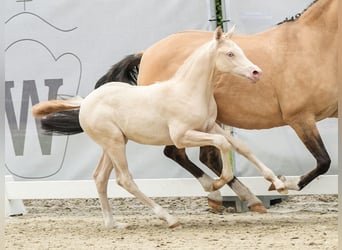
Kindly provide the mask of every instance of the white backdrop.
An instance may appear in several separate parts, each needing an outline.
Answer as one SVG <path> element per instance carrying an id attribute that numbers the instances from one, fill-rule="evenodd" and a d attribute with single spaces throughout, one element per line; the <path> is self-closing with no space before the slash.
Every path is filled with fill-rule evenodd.
<path id="1" fill-rule="evenodd" d="M 32 103 L 46 99 L 57 94 L 85 96 L 93 89 L 97 80 L 116 62 L 126 55 L 146 48 L 167 35 L 187 29 L 210 29 L 208 0 L 175 0 L 169 1 L 147 0 L 83 1 L 79 0 L 67 1 L 52 1 L 35 0 L 26 2 L 6 1 L 6 146 L 6 170 L 17 179 L 39 179 L 50 180 L 79 179 L 90 179 L 100 154 L 100 149 L 84 135 L 43 137 L 38 135 L 36 123 L 30 114 Z M 130 167 L 136 178 L 171 177 L 184 176 L 185 172 L 162 155 L 162 147 L 141 146 L 130 142 L 128 149 Z"/>
<path id="2" fill-rule="evenodd" d="M 175 32 L 190 29 L 211 29 L 208 0 L 170 0 L 166 1 L 148 0 L 83 1 L 79 0 L 67 1 L 50 1 L 36 0 L 25 2 L 8 1 L 6 3 L 6 52 L 6 171 L 18 180 L 30 180 L 34 179 L 55 180 L 91 179 L 91 175 L 100 155 L 100 148 L 84 135 L 43 137 L 38 135 L 36 123 L 30 114 L 31 104 L 59 94 L 85 96 L 93 89 L 96 81 L 116 62 L 126 55 L 142 50 L 164 37 Z M 237 136 L 246 142 L 257 156 L 277 172 L 279 168 L 288 169 L 282 174 L 291 175 L 301 174 L 303 170 L 298 171 L 297 165 L 313 168 L 315 161 L 294 134 L 293 130 L 286 128 L 278 128 L 269 130 L 253 131 L 235 130 Z M 258 10 L 254 1 L 226 1 L 226 6 L 229 10 L 231 20 L 238 24 L 238 33 L 251 33 L 271 27 L 288 16 L 294 15 L 305 7 L 309 1 L 288 5 L 288 1 L 280 0 L 269 8 L 269 1 L 259 1 Z M 134 143 L 128 143 L 128 156 L 130 167 L 135 178 L 166 178 L 189 177 L 191 176 L 175 163 L 165 158 L 162 153 L 163 147 L 142 146 Z M 326 120 L 320 127 L 323 138 L 333 161 L 333 173 L 337 172 L 337 121 Z M 259 176 L 247 162 L 236 156 L 237 173 L 244 176 L 255 175 Z M 198 165 L 198 149 L 190 149 L 190 156 Z M 281 5 L 281 12 L 271 10 L 278 10 Z M 259 24 L 255 20 L 263 20 Z"/>

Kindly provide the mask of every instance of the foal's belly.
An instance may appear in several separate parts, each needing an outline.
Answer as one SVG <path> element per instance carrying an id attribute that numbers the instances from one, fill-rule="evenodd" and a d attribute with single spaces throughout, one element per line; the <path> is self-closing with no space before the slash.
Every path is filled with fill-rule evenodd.
<path id="1" fill-rule="evenodd" d="M 137 121 L 133 121 L 128 125 L 129 121 L 125 125 L 119 124 L 118 125 L 127 139 L 134 141 L 141 144 L 152 145 L 172 145 L 173 143 L 170 136 L 169 130 L 166 124 L 162 124 L 154 122 L 148 122 L 145 120 L 142 122 Z"/>

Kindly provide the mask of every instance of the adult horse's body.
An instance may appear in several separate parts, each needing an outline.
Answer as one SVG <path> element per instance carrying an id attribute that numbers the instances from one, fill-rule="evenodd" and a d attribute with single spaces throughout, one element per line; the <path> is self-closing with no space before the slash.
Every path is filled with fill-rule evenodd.
<path id="1" fill-rule="evenodd" d="M 247 59 L 237 45 L 231 39 L 233 29 L 225 37 L 222 32 L 218 27 L 214 34 L 214 38 L 195 50 L 169 80 L 149 86 L 133 87 L 123 82 L 114 82 L 106 84 L 95 90 L 84 99 L 58 100 L 52 100 L 35 105 L 32 112 L 35 117 L 43 117 L 56 112 L 70 110 L 79 110 L 79 120 L 83 131 L 102 147 L 103 153 L 100 161 L 94 173 L 94 177 L 101 202 L 105 225 L 110 228 L 121 225 L 114 222 L 111 209 L 107 197 L 107 185 L 111 170 L 115 170 L 117 183 L 139 199 L 153 210 L 158 217 L 167 221 L 170 227 L 178 226 L 178 221 L 140 191 L 136 185 L 129 171 L 125 152 L 127 140 L 132 140 L 142 144 L 161 145 L 174 145 L 178 148 L 209 145 L 214 146 L 219 149 L 222 160 L 222 171 L 219 179 L 212 182 L 208 187 L 208 191 L 214 192 L 233 179 L 233 174 L 230 166 L 229 155 L 229 148 L 244 148 L 241 144 L 227 133 L 216 123 L 217 109 L 213 94 L 214 87 L 213 76 L 216 71 L 228 72 L 257 81 L 262 71 Z M 275 176 L 273 172 L 260 162 L 249 152 L 241 152 L 247 155 L 263 174 L 265 178 L 273 183 L 278 191 L 287 191 L 284 183 Z"/>
<path id="2" fill-rule="evenodd" d="M 216 84 L 214 94 L 218 107 L 218 122 L 235 127 L 249 129 L 264 129 L 287 125 L 291 126 L 308 149 L 316 159 L 317 165 L 312 171 L 294 180 L 286 180 L 288 189 L 300 190 L 319 175 L 325 173 L 330 167 L 330 158 L 326 150 L 315 122 L 330 117 L 337 117 L 337 108 L 338 104 L 337 89 L 337 0 L 319 0 L 314 3 L 296 20 L 284 23 L 264 32 L 252 35 L 237 35 L 233 38 L 245 52 L 247 56 L 265 70 L 261 81 L 255 85 L 247 84 L 246 80 L 224 73 L 215 74 Z M 192 31 L 174 34 L 160 41 L 144 51 L 141 60 L 138 81 L 138 85 L 146 85 L 161 80 L 168 79 L 190 53 L 199 46 L 209 40 L 212 32 L 198 31 Z M 219 175 L 220 171 L 218 155 L 213 148 L 206 148 L 201 150 L 201 159 Z M 165 149 L 168 155 L 193 172 L 194 167 L 184 155 L 182 151 L 171 146 Z"/>

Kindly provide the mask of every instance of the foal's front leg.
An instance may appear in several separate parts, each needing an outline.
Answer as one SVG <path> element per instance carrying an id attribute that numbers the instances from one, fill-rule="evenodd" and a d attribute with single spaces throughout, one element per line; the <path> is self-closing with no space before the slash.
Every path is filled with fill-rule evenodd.
<path id="1" fill-rule="evenodd" d="M 218 126 L 217 128 L 217 132 L 223 134 L 225 137 L 233 147 L 233 149 L 237 152 L 242 155 L 255 165 L 258 170 L 260 171 L 264 178 L 272 183 L 277 191 L 282 194 L 287 194 L 288 190 L 284 182 L 277 177 L 271 169 L 270 169 L 259 160 L 248 148 L 243 142 L 232 136 L 220 127 Z"/>
<path id="2" fill-rule="evenodd" d="M 215 133 L 216 129 L 214 128 L 208 132 L 209 133 L 194 130 L 190 130 L 186 131 L 183 135 L 171 133 L 172 138 L 175 145 L 179 148 L 193 147 L 209 145 L 217 147 L 220 151 L 222 160 L 222 165 L 223 165 L 221 174 L 219 178 L 214 181 L 208 191 L 214 191 L 219 189 L 233 179 L 233 175 L 231 166 L 229 158 L 229 151 L 231 148 L 231 146 L 224 136 L 220 134 Z M 216 123 L 215 126 L 219 127 Z"/>

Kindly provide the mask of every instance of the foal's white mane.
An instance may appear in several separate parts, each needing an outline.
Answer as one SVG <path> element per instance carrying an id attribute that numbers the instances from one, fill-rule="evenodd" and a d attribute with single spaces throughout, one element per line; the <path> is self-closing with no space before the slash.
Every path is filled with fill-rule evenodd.
<path id="1" fill-rule="evenodd" d="M 207 75 L 209 76 L 208 80 L 212 78 L 214 72 L 215 66 L 215 59 L 217 54 L 217 50 L 220 38 L 216 39 L 215 38 L 201 46 L 185 60 L 183 64 L 179 68 L 175 74 L 171 79 L 177 81 L 183 81 L 194 75 L 203 74 L 203 71 L 212 71 Z"/>

